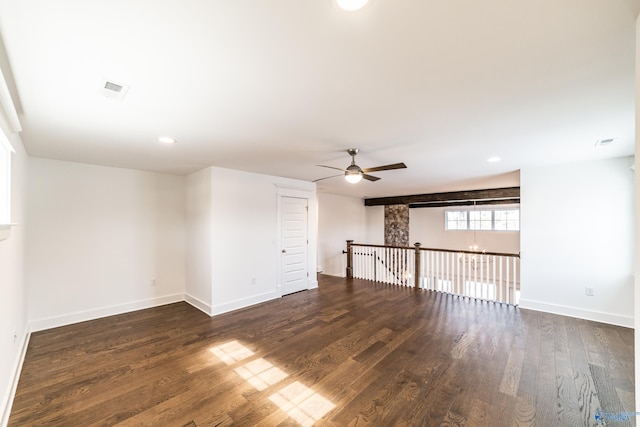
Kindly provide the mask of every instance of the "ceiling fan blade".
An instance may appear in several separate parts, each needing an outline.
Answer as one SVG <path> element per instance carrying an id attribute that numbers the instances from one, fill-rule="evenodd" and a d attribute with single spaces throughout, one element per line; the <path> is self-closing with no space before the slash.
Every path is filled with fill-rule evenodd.
<path id="1" fill-rule="evenodd" d="M 345 176 L 342 174 L 338 175 L 335 175 L 331 176 L 318 179 L 312 181 L 312 182 L 316 182 L 327 179 L 341 176 Z"/>
<path id="2" fill-rule="evenodd" d="M 378 177 L 376 177 L 371 175 L 365 174 L 363 174 L 362 177 L 367 180 L 370 181 L 374 182 L 381 179 Z"/>
<path id="3" fill-rule="evenodd" d="M 373 172 L 390 170 L 406 168 L 408 167 L 405 164 L 401 162 L 402 163 L 398 163 L 381 166 L 369 168 L 363 168 L 362 171 L 366 173 L 369 172 Z"/>
<path id="4" fill-rule="evenodd" d="M 344 169 L 330 166 L 322 165 L 317 165 L 315 166 L 328 168 L 332 169 L 339 170 L 344 172 L 345 170 Z"/>

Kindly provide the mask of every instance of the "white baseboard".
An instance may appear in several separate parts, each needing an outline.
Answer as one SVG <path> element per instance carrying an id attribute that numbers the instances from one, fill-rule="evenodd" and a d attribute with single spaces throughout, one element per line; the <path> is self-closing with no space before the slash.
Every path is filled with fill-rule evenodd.
<path id="1" fill-rule="evenodd" d="M 309 286 L 308 289 L 313 289 L 318 288 L 318 280 L 310 280 L 308 286 Z"/>
<path id="2" fill-rule="evenodd" d="M 214 315 L 213 314 L 212 307 L 208 304 L 197 298 L 185 292 L 184 297 L 184 301 L 201 311 L 210 316 Z"/>
<path id="3" fill-rule="evenodd" d="M 180 293 L 165 296 L 136 301 L 128 303 L 103 307 L 69 314 L 60 316 L 56 316 L 29 322 L 29 331 L 34 332 L 100 318 L 163 305 L 177 302 L 184 301 L 184 294 Z"/>
<path id="4" fill-rule="evenodd" d="M 215 315 L 221 314 L 235 310 L 264 302 L 282 297 L 277 291 L 273 291 L 261 294 L 260 294 L 245 298 L 240 299 L 226 303 L 212 306 L 212 316 Z"/>
<path id="5" fill-rule="evenodd" d="M 0 420 L 0 426 L 6 427 L 8 424 L 12 406 L 19 380 L 30 338 L 30 333 L 26 330 L 23 335 L 19 354 L 15 361 L 11 371 L 12 373 L 7 391 L 4 399 L 2 403 L 2 417 Z"/>
<path id="6" fill-rule="evenodd" d="M 524 299 L 521 298 L 519 302 L 519 307 L 522 308 L 545 312 L 593 321 L 631 328 L 634 328 L 634 318 L 615 314 L 594 311 L 577 308 Z"/>

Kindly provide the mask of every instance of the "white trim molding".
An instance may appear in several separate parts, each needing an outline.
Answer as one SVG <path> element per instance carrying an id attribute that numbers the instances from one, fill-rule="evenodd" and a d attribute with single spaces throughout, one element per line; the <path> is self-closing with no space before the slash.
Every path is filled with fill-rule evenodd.
<path id="1" fill-rule="evenodd" d="M 29 331 L 34 332 L 72 324 L 130 312 L 169 304 L 184 301 L 184 293 L 170 295 L 142 300 L 83 311 L 60 316 L 56 316 L 29 322 Z"/>
<path id="2" fill-rule="evenodd" d="M 276 291 L 272 291 L 264 293 L 245 298 L 240 299 L 226 303 L 212 306 L 212 316 L 213 316 L 244 308 L 272 300 L 280 298 L 282 296 Z"/>
<path id="3" fill-rule="evenodd" d="M 22 337 L 19 355 L 16 359 L 12 368 L 12 373 L 4 399 L 2 402 L 2 417 L 0 420 L 0 426 L 4 427 L 8 425 L 10 414 L 22 369 L 28 346 L 31 334 L 26 330 Z"/>
<path id="4" fill-rule="evenodd" d="M 185 293 L 184 297 L 184 301 L 192 306 L 197 309 L 210 316 L 213 316 L 213 311 L 211 305 L 210 305 L 198 298 L 187 293 Z"/>
<path id="5" fill-rule="evenodd" d="M 536 301 L 523 299 L 521 297 L 519 307 L 521 308 L 561 315 L 603 323 L 630 328 L 634 328 L 634 318 L 630 317 L 607 313 L 588 310 Z"/>

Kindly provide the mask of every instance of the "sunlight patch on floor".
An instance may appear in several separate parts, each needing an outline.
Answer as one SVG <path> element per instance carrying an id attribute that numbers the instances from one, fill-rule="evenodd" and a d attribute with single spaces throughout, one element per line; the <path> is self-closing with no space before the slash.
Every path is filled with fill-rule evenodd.
<path id="1" fill-rule="evenodd" d="M 311 426 L 335 408 L 335 404 L 297 380 L 269 396 L 270 400 L 292 419 L 304 427 Z M 263 358 L 257 358 L 233 368 L 234 372 L 258 391 L 263 391 L 288 377 L 287 373 Z M 226 364 L 232 365 L 252 357 L 255 353 L 236 339 L 210 348 L 209 351 Z"/>
<path id="2" fill-rule="evenodd" d="M 304 427 L 311 426 L 334 408 L 336 407 L 332 402 L 320 395 L 301 383 L 297 381 L 270 396 L 269 399 L 296 421 Z"/>
<path id="3" fill-rule="evenodd" d="M 288 376 L 285 372 L 263 359 L 259 358 L 233 370 L 237 373 L 237 374 L 251 384 L 255 388 L 260 391 L 279 382 Z"/>
<path id="4" fill-rule="evenodd" d="M 245 359 L 254 355 L 255 353 L 235 340 L 210 348 L 210 351 L 226 364 L 229 365 Z"/>

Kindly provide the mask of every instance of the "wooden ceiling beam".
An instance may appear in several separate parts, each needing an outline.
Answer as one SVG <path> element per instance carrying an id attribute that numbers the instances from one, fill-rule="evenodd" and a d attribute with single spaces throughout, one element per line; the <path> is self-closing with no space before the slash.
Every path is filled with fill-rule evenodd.
<path id="1" fill-rule="evenodd" d="M 425 208 L 448 207 L 478 206 L 489 205 L 503 205 L 520 204 L 520 198 L 512 198 L 510 199 L 497 199 L 485 200 L 463 201 L 438 202 L 420 203 L 415 203 L 409 204 L 409 208 Z"/>
<path id="2" fill-rule="evenodd" d="M 376 198 L 364 199 L 365 206 L 379 206 L 405 204 L 409 205 L 416 204 L 430 204 L 430 207 L 436 207 L 434 203 L 449 203 L 453 206 L 459 205 L 461 202 L 465 202 L 496 200 L 505 200 L 504 204 L 513 203 L 516 198 L 519 203 L 520 196 L 520 187 L 509 187 L 503 188 L 449 192 L 436 193 L 413 195 Z"/>

